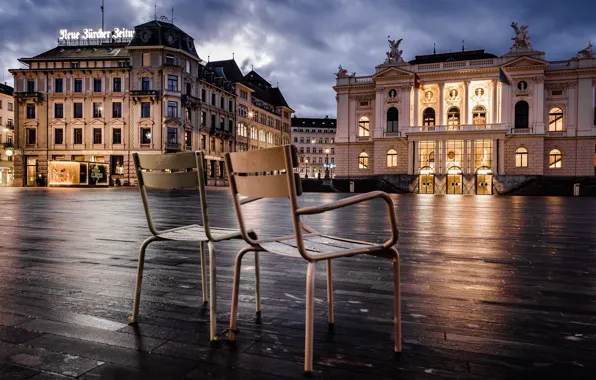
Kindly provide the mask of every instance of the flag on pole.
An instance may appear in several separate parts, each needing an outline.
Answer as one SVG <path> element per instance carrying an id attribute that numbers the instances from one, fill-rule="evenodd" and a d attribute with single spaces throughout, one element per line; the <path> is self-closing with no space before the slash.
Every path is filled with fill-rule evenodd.
<path id="1" fill-rule="evenodd" d="M 511 85 L 512 80 L 511 79 L 509 75 L 501 68 L 503 67 L 499 67 L 499 81 L 507 85 Z"/>
<path id="2" fill-rule="evenodd" d="M 414 74 L 414 87 L 416 88 L 420 88 L 423 84 L 423 83 L 420 78 L 415 72 Z"/>

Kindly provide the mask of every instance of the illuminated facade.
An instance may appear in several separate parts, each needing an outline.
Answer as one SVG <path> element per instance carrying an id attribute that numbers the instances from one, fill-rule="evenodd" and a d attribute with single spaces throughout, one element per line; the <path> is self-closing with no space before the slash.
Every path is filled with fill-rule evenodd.
<path id="1" fill-rule="evenodd" d="M 292 143 L 297 147 L 300 165 L 299 170 L 300 176 L 304 178 L 325 178 L 327 168 L 329 177 L 334 178 L 336 170 L 335 147 L 336 119 L 331 119 L 326 116 L 325 118 L 301 118 L 293 117 L 291 126 L 292 136 Z"/>
<path id="2" fill-rule="evenodd" d="M 525 27 L 520 28 L 514 23 L 515 43 L 509 52 L 500 58 L 482 50 L 420 56 L 409 62 L 402 61 L 399 42 L 391 41 L 386 61 L 377 67 L 373 76 L 351 76 L 340 65 L 335 88 L 338 101 L 338 124 L 336 140 L 336 160 L 346 164 L 337 167 L 337 177 L 354 179 L 361 178 L 382 177 L 409 192 L 444 194 L 485 194 L 502 193 L 535 176 L 595 176 L 596 119 L 595 108 L 596 57 L 590 45 L 568 61 L 549 62 L 544 60 L 544 53 L 533 50 Z"/>
<path id="3" fill-rule="evenodd" d="M 236 149 L 241 151 L 265 149 L 290 143 L 290 127 L 292 110 L 287 103 L 279 88 L 273 86 L 253 70 L 244 76 L 234 59 L 210 62 L 206 65 L 219 75 L 234 83 L 235 87 L 237 104 L 236 113 L 237 120 Z"/>
<path id="4" fill-rule="evenodd" d="M 4 84 L 0 84 L 0 187 L 12 186 L 14 170 L 14 157 L 12 149 L 14 144 L 14 109 L 13 88 Z"/>
<path id="5" fill-rule="evenodd" d="M 97 38 L 73 39 L 74 32 L 62 31 L 59 46 L 37 56 L 20 60 L 28 68 L 11 70 L 15 84 L 15 171 L 14 186 L 29 186 L 42 184 L 57 185 L 75 185 L 136 184 L 131 152 L 156 153 L 202 150 L 206 152 L 209 184 L 224 184 L 223 153 L 235 149 L 235 97 L 233 84 L 205 67 L 195 50 L 194 39 L 164 18 L 134 27 L 134 31 L 121 30 L 121 38 L 102 34 Z"/>

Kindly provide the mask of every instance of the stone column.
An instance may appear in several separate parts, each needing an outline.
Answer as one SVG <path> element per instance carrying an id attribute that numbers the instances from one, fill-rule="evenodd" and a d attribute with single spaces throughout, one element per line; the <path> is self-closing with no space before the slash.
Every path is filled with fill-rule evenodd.
<path id="1" fill-rule="evenodd" d="M 577 135 L 576 132 L 576 99 L 575 92 L 576 90 L 574 82 L 573 85 L 568 88 L 568 106 L 567 110 L 564 110 L 564 122 L 566 117 L 566 124 L 567 136 L 573 136 Z"/>
<path id="2" fill-rule="evenodd" d="M 414 175 L 419 173 L 419 155 L 418 153 L 419 145 L 418 141 L 414 141 L 412 145 L 412 153 L 414 165 L 413 170 Z"/>
<path id="3" fill-rule="evenodd" d="M 444 104 L 444 88 L 445 84 L 443 83 L 439 83 L 439 100 L 438 121 L 438 125 L 445 125 Z"/>
<path id="4" fill-rule="evenodd" d="M 441 164 L 440 166 L 441 160 L 441 156 L 439 156 L 440 148 L 440 141 L 436 140 L 438 141 L 435 141 L 435 168 L 434 170 L 436 174 L 441 174 Z"/>
<path id="5" fill-rule="evenodd" d="M 410 95 L 412 86 L 408 85 L 404 85 L 401 89 L 401 103 L 404 105 L 401 107 L 400 114 L 398 120 L 399 126 L 398 124 L 398 129 L 401 133 L 401 137 L 405 137 L 405 133 L 409 130 L 408 129 L 412 124 L 410 118 L 410 106 L 411 100 Z"/>
<path id="6" fill-rule="evenodd" d="M 469 88 L 471 84 L 471 81 L 467 80 L 468 81 L 464 81 L 464 92 L 463 96 L 464 100 L 464 116 L 462 125 L 463 124 L 470 124 L 470 120 L 469 113 L 470 113 L 469 106 L 469 101 L 470 93 Z"/>
<path id="7" fill-rule="evenodd" d="M 498 173 L 500 175 L 505 175 L 505 143 L 504 145 L 505 140 L 503 139 L 499 139 L 498 154 L 498 160 L 499 164 Z"/>
<path id="8" fill-rule="evenodd" d="M 446 140 L 442 140 L 441 142 L 442 146 L 442 152 L 441 156 L 442 156 L 441 168 L 441 172 L 442 174 L 446 174 L 447 172 L 446 165 L 447 155 Z"/>
<path id="9" fill-rule="evenodd" d="M 544 133 L 544 77 L 535 77 L 535 93 L 536 93 L 534 101 L 534 129 L 533 133 L 540 134 Z"/>
<path id="10" fill-rule="evenodd" d="M 413 168 L 414 164 L 413 152 L 414 150 L 414 142 L 408 142 L 408 154 L 407 173 L 408 175 L 412 175 L 414 172 Z"/>
<path id="11" fill-rule="evenodd" d="M 498 96 L 497 92 L 498 88 L 498 81 L 496 80 L 492 80 L 491 84 L 491 88 L 492 106 L 490 118 L 490 123 L 495 124 L 499 123 L 498 122 L 498 116 L 497 118 L 498 112 Z"/>
<path id="12" fill-rule="evenodd" d="M 498 139 L 493 139 L 492 142 L 493 146 L 492 153 L 492 167 L 493 173 L 498 173 L 499 169 L 498 154 Z"/>
<path id="13" fill-rule="evenodd" d="M 383 88 L 382 88 L 376 90 L 375 101 L 376 108 L 374 125 L 375 127 L 374 132 L 373 130 L 370 137 L 383 138 L 383 122 L 382 124 L 383 116 L 384 90 Z"/>
<path id="14" fill-rule="evenodd" d="M 462 166 L 463 174 L 465 175 L 469 174 L 468 167 L 469 167 L 467 147 L 467 140 L 463 140 L 463 155 Z"/>
<path id="15" fill-rule="evenodd" d="M 469 170 L 471 174 L 475 174 L 475 151 L 474 140 L 471 140 L 470 143 L 471 143 L 470 150 Z"/>
<path id="16" fill-rule="evenodd" d="M 414 87 L 414 126 L 418 126 L 420 125 L 419 120 L 419 95 L 420 89 L 415 87 Z"/>

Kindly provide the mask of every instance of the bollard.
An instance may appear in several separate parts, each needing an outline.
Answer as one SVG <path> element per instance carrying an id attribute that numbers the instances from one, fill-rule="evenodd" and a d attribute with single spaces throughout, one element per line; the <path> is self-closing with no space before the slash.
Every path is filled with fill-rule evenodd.
<path id="1" fill-rule="evenodd" d="M 354 182 L 352 181 L 350 181 L 350 192 L 353 193 L 354 191 Z"/>
<path id="2" fill-rule="evenodd" d="M 580 183 L 575 183 L 574 186 L 573 195 L 575 196 L 579 196 L 580 190 Z"/>

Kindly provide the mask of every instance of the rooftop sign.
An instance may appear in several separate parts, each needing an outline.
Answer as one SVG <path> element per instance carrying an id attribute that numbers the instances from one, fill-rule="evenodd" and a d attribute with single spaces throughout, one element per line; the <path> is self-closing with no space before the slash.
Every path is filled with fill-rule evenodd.
<path id="1" fill-rule="evenodd" d="M 105 31 L 101 29 L 95 30 L 90 28 L 86 28 L 81 31 L 72 32 L 66 29 L 61 29 L 59 32 L 58 44 L 63 45 L 82 45 L 107 43 L 126 42 L 130 41 L 134 36 L 134 30 L 130 30 L 125 28 L 115 28 L 112 30 L 107 30 Z"/>

